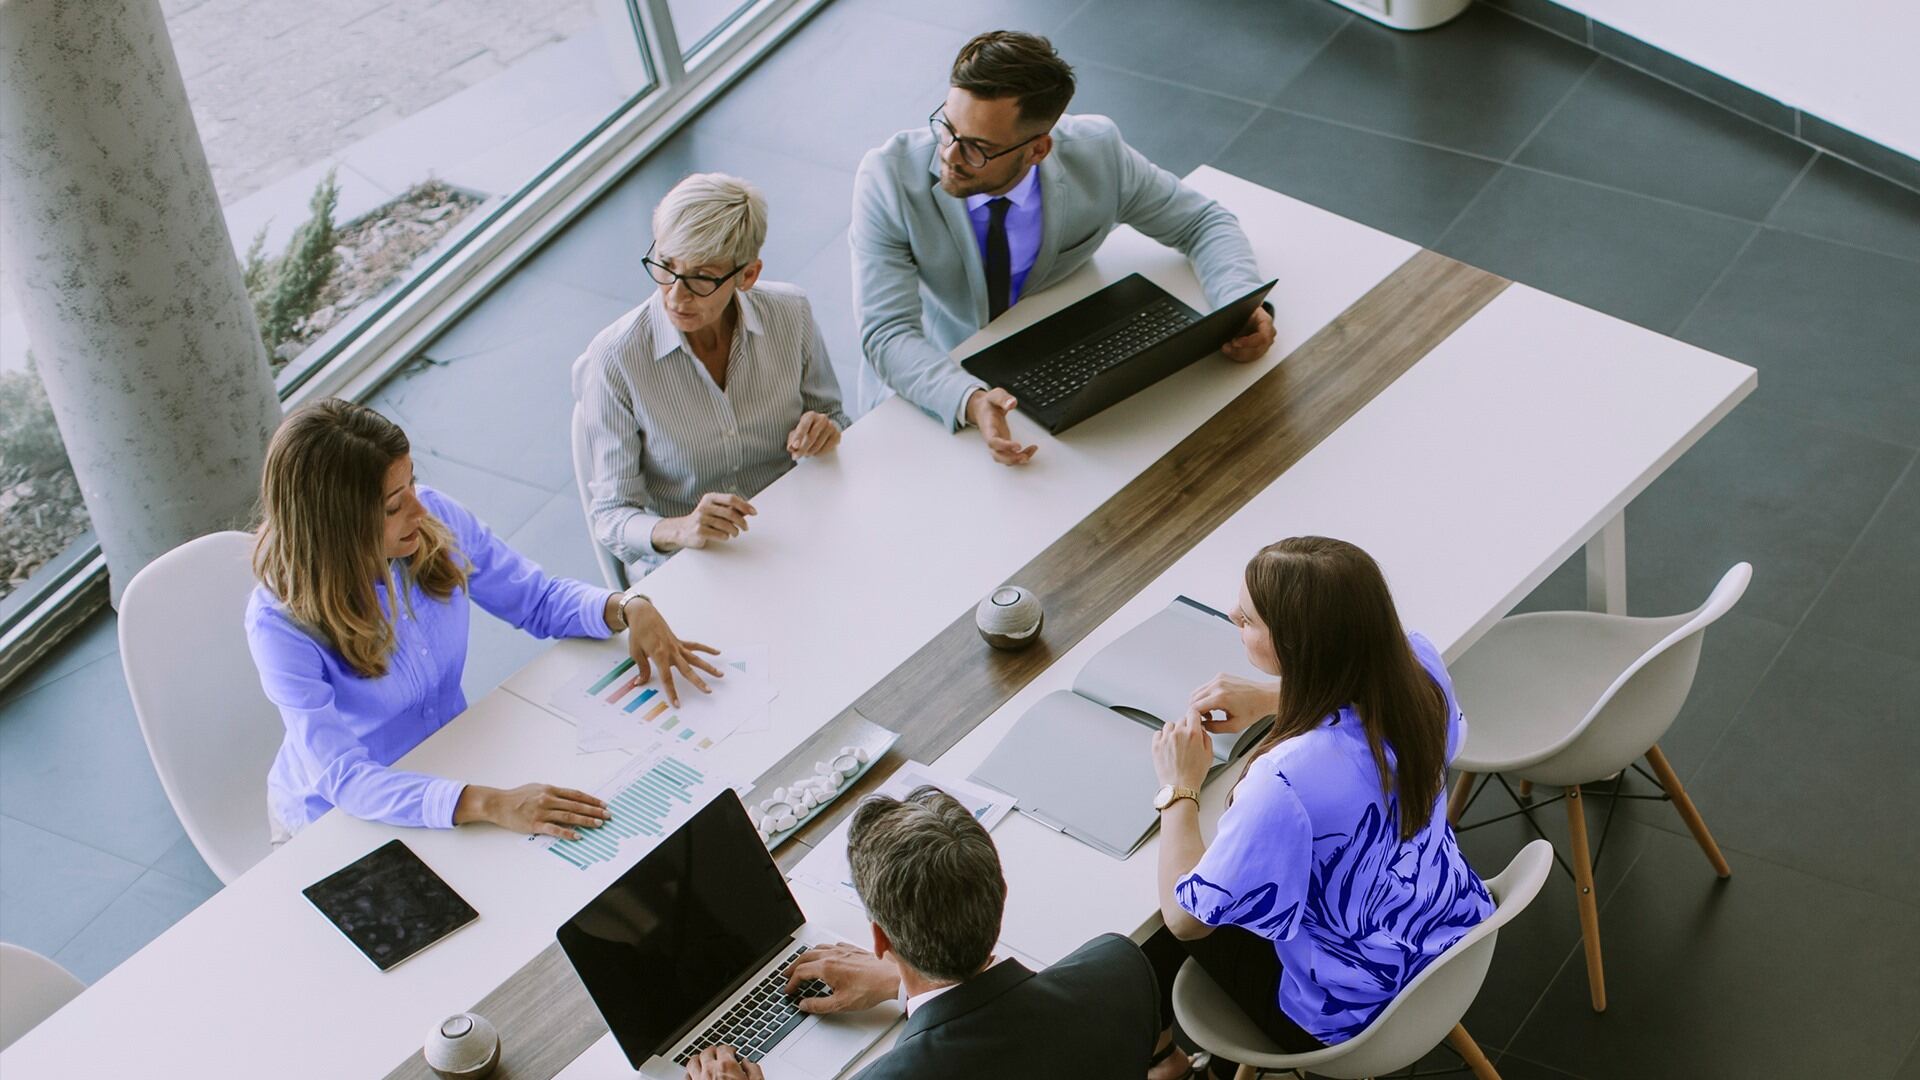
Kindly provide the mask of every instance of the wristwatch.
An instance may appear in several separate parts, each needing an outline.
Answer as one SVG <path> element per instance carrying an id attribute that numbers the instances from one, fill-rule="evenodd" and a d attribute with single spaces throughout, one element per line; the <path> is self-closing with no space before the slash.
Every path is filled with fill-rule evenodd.
<path id="1" fill-rule="evenodd" d="M 1157 811 L 1164 811 L 1175 802 L 1182 799 L 1191 799 L 1198 805 L 1199 790 L 1195 788 L 1182 787 L 1169 784 L 1160 788 L 1154 799 L 1154 806 Z"/>
<path id="2" fill-rule="evenodd" d="M 629 628 L 628 618 L 625 609 L 630 602 L 636 599 L 648 600 L 651 604 L 650 598 L 635 587 L 631 587 L 618 594 L 619 598 L 617 607 L 620 612 L 622 624 L 616 632 L 623 631 Z"/>

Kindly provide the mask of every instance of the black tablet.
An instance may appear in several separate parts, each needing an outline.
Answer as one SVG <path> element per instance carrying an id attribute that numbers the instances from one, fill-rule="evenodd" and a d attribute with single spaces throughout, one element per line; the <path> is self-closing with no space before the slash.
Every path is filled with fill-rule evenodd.
<path id="1" fill-rule="evenodd" d="M 423 862 L 407 845 L 397 838 L 304 890 L 303 895 L 382 971 L 386 971 L 477 918 L 477 912 Z"/>

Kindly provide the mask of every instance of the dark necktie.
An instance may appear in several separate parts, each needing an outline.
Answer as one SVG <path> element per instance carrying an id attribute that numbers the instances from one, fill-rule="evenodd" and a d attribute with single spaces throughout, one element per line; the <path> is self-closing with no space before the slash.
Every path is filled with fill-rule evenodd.
<path id="1" fill-rule="evenodd" d="M 996 318 L 1010 306 L 1011 276 L 1011 261 L 1006 226 L 1006 217 L 1011 204 L 1006 197 L 997 197 L 989 200 L 990 219 L 987 231 L 985 251 L 985 271 L 989 303 L 989 320 Z"/>

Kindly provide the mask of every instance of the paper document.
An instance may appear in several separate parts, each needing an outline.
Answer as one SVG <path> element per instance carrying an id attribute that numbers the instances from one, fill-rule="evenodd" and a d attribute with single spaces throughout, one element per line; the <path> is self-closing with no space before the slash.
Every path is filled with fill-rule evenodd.
<path id="1" fill-rule="evenodd" d="M 743 726 L 764 731 L 769 704 L 775 693 L 768 676 L 768 646 L 752 645 L 727 651 L 711 660 L 726 673 L 722 679 L 705 678 L 713 692 L 704 694 L 676 673 L 680 705 L 670 705 L 657 670 L 648 681 L 639 680 L 634 662 L 627 657 L 608 667 L 601 659 L 586 665 L 552 693 L 549 703 L 575 722 L 580 752 L 626 749 L 645 754 L 668 746 L 691 754 L 709 749 Z"/>
<path id="2" fill-rule="evenodd" d="M 607 803 L 611 817 L 598 828 L 578 828 L 578 841 L 542 835 L 528 836 L 527 842 L 579 870 L 618 859 L 635 843 L 645 850 L 675 829 L 708 801 L 717 787 L 705 773 L 666 748 L 652 754 L 636 756 L 593 793 Z"/>
<path id="3" fill-rule="evenodd" d="M 985 829 L 990 831 L 1013 809 L 1013 798 L 978 784 L 941 773 L 922 763 L 910 761 L 901 766 L 878 789 L 878 794 L 902 798 L 919 786 L 932 784 L 966 805 Z M 850 814 L 797 865 L 789 876 L 820 891 L 837 897 L 859 909 L 865 909 L 853 885 L 847 850 L 851 819 Z"/>

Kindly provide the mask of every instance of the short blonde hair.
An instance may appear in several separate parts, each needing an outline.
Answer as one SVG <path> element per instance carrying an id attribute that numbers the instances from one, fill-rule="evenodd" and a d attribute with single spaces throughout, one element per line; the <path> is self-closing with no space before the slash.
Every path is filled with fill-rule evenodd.
<path id="1" fill-rule="evenodd" d="M 680 267 L 722 264 L 729 268 L 745 265 L 757 259 L 767 232 L 767 202 L 758 188 L 743 179 L 720 173 L 698 173 L 684 178 L 657 205 L 653 214 L 654 249 L 660 257 L 673 259 Z"/>

